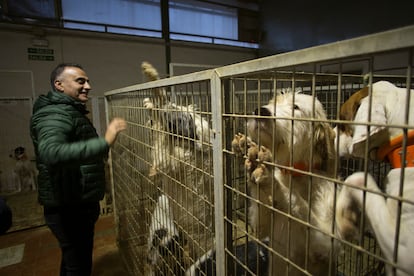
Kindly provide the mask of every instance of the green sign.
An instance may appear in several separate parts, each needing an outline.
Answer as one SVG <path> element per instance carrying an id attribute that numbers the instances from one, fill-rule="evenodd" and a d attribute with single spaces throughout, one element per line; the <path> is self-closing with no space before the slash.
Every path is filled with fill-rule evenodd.
<path id="1" fill-rule="evenodd" d="M 53 61 L 54 59 L 54 51 L 53 49 L 37 48 L 27 48 L 28 58 L 29 60 L 46 61 Z"/>
<path id="2" fill-rule="evenodd" d="M 28 48 L 27 51 L 30 54 L 39 54 L 48 55 L 52 55 L 54 54 L 54 50 L 53 49 L 37 48 Z"/>
<path id="3" fill-rule="evenodd" d="M 33 60 L 46 61 L 52 61 L 54 60 L 54 56 L 50 56 L 38 55 L 28 55 L 29 60 Z"/>

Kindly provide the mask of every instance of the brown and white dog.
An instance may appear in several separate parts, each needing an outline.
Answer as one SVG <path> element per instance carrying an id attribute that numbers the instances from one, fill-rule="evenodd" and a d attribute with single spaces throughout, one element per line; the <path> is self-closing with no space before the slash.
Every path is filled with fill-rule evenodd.
<path id="1" fill-rule="evenodd" d="M 277 96 L 267 104 L 255 112 L 257 117 L 248 121 L 247 126 L 248 135 L 237 134 L 232 143 L 233 151 L 237 154 L 246 156 L 245 165 L 249 173 L 249 192 L 252 198 L 249 208 L 249 222 L 259 239 L 270 237 L 270 247 L 283 257 L 273 255 L 270 270 L 272 275 L 303 275 L 303 269 L 314 275 L 333 275 L 336 265 L 337 243 L 332 242 L 333 229 L 335 228 L 334 212 L 335 184 L 328 179 L 334 176 L 335 157 L 334 142 L 335 135 L 329 124 L 323 107 L 317 98 L 306 94 L 288 92 Z M 283 258 L 287 258 L 292 262 L 289 266 Z"/>
<path id="2" fill-rule="evenodd" d="M 208 121 L 199 114 L 193 105 L 181 106 L 170 101 L 164 89 L 157 88 L 152 91 L 154 97 L 144 99 L 144 105 L 150 112 L 150 124 L 152 132 L 152 166 L 149 174 L 157 185 L 160 192 L 151 220 L 149 240 L 148 239 L 149 261 L 155 270 L 159 270 L 162 275 L 182 275 L 189 266 L 211 249 L 214 243 L 214 223 L 212 174 L 210 138 L 211 132 Z M 151 80 L 159 79 L 158 71 L 150 64 L 145 61 L 142 65 L 143 73 Z M 164 260 L 159 260 L 160 252 L 169 256 L 164 256 Z M 166 257 L 172 260 L 169 264 L 165 261 Z M 169 267 L 162 267 L 166 262 Z"/>
<path id="3" fill-rule="evenodd" d="M 390 264 L 386 266 L 387 275 L 394 275 L 393 265 L 395 265 L 395 275 L 414 275 L 414 264 L 412 260 L 414 253 L 414 114 L 414 90 L 399 88 L 387 81 L 380 81 L 372 84 L 371 91 L 368 86 L 357 92 L 344 103 L 341 108 L 341 119 L 348 121 L 337 127 L 339 153 L 343 156 L 364 157 L 364 152 L 370 152 L 372 158 L 390 162 L 392 168 L 383 182 L 385 189 L 385 193 L 380 189 L 372 176 L 363 172 L 358 172 L 348 177 L 338 199 L 337 210 L 337 223 L 338 229 L 344 236 L 350 239 L 359 237 L 361 210 L 365 210 L 365 216 L 380 245 L 383 254 Z M 401 142 L 405 140 L 405 147 Z M 401 158 L 405 156 L 405 161 Z"/>
<path id="4" fill-rule="evenodd" d="M 414 101 L 413 90 L 408 90 L 405 88 L 400 88 L 387 81 L 379 81 L 372 84 L 372 97 L 369 97 L 370 87 L 366 87 L 356 92 L 341 106 L 340 113 L 340 120 L 344 121 L 334 129 L 338 137 L 335 141 L 339 143 L 339 155 L 365 158 L 365 146 L 369 140 L 369 150 L 378 149 L 402 134 L 402 129 L 400 125 L 408 124 L 412 128 L 414 124 Z M 405 117 L 409 119 L 405 123 Z M 369 131 L 367 125 L 371 125 Z M 376 154 L 374 151 L 370 154 Z M 370 156 L 375 158 L 377 156 Z"/>

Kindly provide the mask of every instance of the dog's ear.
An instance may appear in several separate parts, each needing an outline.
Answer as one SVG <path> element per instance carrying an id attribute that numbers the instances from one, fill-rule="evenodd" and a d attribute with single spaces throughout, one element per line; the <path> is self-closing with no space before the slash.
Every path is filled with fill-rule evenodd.
<path id="1" fill-rule="evenodd" d="M 321 165 L 321 169 L 326 170 L 330 170 L 335 163 L 331 161 L 336 158 L 335 147 L 334 143 L 336 134 L 329 124 L 324 122 L 320 123 L 316 123 L 314 130 L 314 152 L 315 158 L 320 158 Z"/>
<path id="2" fill-rule="evenodd" d="M 364 88 L 356 92 L 349 97 L 343 104 L 340 109 L 340 118 L 344 120 L 351 121 L 353 121 L 363 98 L 367 97 L 369 93 L 369 89 L 368 87 L 364 87 Z"/>
<path id="3" fill-rule="evenodd" d="M 367 97 L 369 93 L 369 89 L 368 87 L 364 87 L 364 88 L 356 92 L 343 103 L 340 109 L 340 120 L 349 121 L 353 121 L 361 104 L 361 100 L 366 97 Z M 343 132 L 344 132 L 348 135 L 352 136 L 353 134 L 351 126 L 348 124 L 338 124 L 338 128 Z"/>

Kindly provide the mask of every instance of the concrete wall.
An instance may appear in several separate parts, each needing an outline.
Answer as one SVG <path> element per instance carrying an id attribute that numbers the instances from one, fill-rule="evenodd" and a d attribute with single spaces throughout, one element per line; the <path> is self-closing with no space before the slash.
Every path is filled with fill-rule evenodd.
<path id="1" fill-rule="evenodd" d="M 141 72 L 140 65 L 142 61 L 149 61 L 158 69 L 161 76 L 166 78 L 167 74 L 164 43 L 163 39 L 144 38 L 79 31 L 70 31 L 54 29 L 43 29 L 0 23 L 0 120 L 2 127 L 0 138 L 0 192 L 5 189 L 13 190 L 16 185 L 13 179 L 13 170 L 16 162 L 13 158 L 13 150 L 20 145 L 24 147 L 30 159 L 34 160 L 34 153 L 29 131 L 29 123 L 33 99 L 50 90 L 50 73 L 57 64 L 63 62 L 75 62 L 81 64 L 85 69 L 91 81 L 92 87 L 91 97 L 88 108 L 91 112 L 90 116 L 100 134 L 104 133 L 105 127 L 105 117 L 102 96 L 106 91 L 136 84 L 145 81 Z M 200 64 L 220 66 L 256 58 L 256 50 L 222 46 L 208 45 L 195 43 L 171 42 L 171 62 L 182 64 Z M 39 34 L 43 35 L 40 39 L 46 39 L 49 43 L 48 47 L 33 46 L 33 40 L 38 38 Z M 203 68 L 190 67 L 186 68 L 181 66 L 180 70 L 175 70 L 175 75 L 180 72 L 185 73 Z M 43 51 L 53 51 L 53 54 L 29 53 L 30 48 Z M 53 58 L 53 60 L 35 60 L 28 58 L 31 54 L 35 56 Z"/>
<path id="2" fill-rule="evenodd" d="M 161 76 L 165 77 L 167 71 L 166 66 L 164 41 L 160 39 L 144 38 L 77 31 L 60 31 L 56 29 L 46 29 L 42 31 L 46 34 L 41 38 L 47 39 L 49 43 L 48 47 L 38 47 L 33 45 L 32 41 L 39 31 L 27 26 L 21 26 L 0 24 L 0 80 L 2 84 L 0 91 L 0 97 L 30 97 L 42 94 L 49 90 L 49 76 L 52 69 L 60 62 L 75 62 L 83 65 L 92 83 L 92 96 L 101 96 L 105 91 L 144 82 L 140 67 L 141 61 L 149 61 L 157 67 Z M 176 63 L 204 64 L 220 66 L 256 58 L 256 50 L 194 43 L 172 42 L 171 47 L 171 62 Z M 53 49 L 53 61 L 29 60 L 28 48 Z M 33 81 L 33 90 L 30 86 Z"/>

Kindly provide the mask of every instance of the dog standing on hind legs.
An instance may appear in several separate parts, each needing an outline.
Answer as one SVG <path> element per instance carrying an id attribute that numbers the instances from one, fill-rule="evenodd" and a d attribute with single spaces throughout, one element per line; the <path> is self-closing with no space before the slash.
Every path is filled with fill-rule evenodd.
<path id="1" fill-rule="evenodd" d="M 150 120 L 153 144 L 151 152 L 152 164 L 149 175 L 153 178 L 161 193 L 153 214 L 154 227 L 150 227 L 150 238 L 148 242 L 150 262 L 154 267 L 167 266 L 163 271 L 168 275 L 182 275 L 190 265 L 207 252 L 214 246 L 214 227 L 213 190 L 210 137 L 211 131 L 208 121 L 202 117 L 193 105 L 183 106 L 171 102 L 164 88 L 154 88 L 152 98 L 144 98 L 144 105 L 150 112 Z M 150 64 L 146 62 L 141 64 L 143 72 L 150 81 L 159 79 L 158 71 Z M 159 253 L 154 254 L 154 250 L 166 253 L 173 261 L 169 263 L 164 262 L 165 255 L 161 261 Z M 173 250 L 167 250 L 162 247 L 174 242 Z"/>
<path id="2" fill-rule="evenodd" d="M 257 118 L 250 119 L 247 124 L 248 136 L 241 134 L 236 135 L 232 143 L 233 151 L 238 155 L 245 155 L 245 166 L 249 174 L 249 192 L 250 196 L 264 204 L 260 205 L 253 201 L 249 204 L 248 219 L 258 238 L 270 237 L 270 247 L 283 257 L 275 255 L 271 257 L 270 275 L 303 275 L 302 269 L 314 275 L 334 275 L 336 267 L 336 255 L 340 246 L 333 241 L 331 235 L 337 235 L 331 230 L 335 228 L 334 213 L 334 200 L 336 191 L 334 183 L 326 179 L 334 176 L 335 153 L 334 146 L 334 132 L 326 121 L 326 115 L 322 105 L 316 98 L 300 93 L 287 92 L 278 95 L 267 104 L 256 111 Z M 284 214 L 272 210 L 272 207 L 284 213 L 290 213 L 295 219 L 289 218 Z M 322 177 L 306 175 L 306 172 L 319 173 Z M 289 259 L 293 264 L 288 265 L 283 258 Z M 314 227 L 307 227 L 308 223 Z"/>

